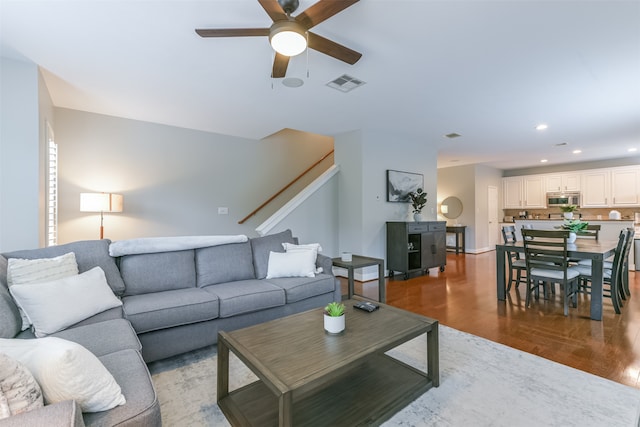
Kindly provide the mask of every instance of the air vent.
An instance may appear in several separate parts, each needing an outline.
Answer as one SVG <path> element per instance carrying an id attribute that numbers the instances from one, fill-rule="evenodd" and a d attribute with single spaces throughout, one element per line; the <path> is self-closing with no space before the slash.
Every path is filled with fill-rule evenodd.
<path id="1" fill-rule="evenodd" d="M 456 138 L 461 137 L 461 135 L 457 133 L 453 132 L 455 133 L 451 133 L 444 135 L 447 138 L 452 139 Z"/>
<path id="2" fill-rule="evenodd" d="M 564 142 L 560 143 L 554 144 L 554 146 L 559 147 L 563 146 L 567 146 L 568 144 L 567 142 Z"/>
<path id="3" fill-rule="evenodd" d="M 327 86 L 338 90 L 345 93 L 365 84 L 366 82 L 345 74 L 327 83 Z"/>

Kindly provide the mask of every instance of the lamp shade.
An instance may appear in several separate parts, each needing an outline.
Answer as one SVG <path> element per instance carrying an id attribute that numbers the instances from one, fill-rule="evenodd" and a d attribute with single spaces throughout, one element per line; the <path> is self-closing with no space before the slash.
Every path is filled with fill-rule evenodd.
<path id="1" fill-rule="evenodd" d="M 299 24 L 294 21 L 281 21 L 274 24 L 270 30 L 269 40 L 274 50 L 279 53 L 286 56 L 295 56 L 303 52 L 307 47 L 307 40 L 303 29 Z"/>
<path id="2" fill-rule="evenodd" d="M 81 193 L 80 204 L 80 212 L 123 212 L 123 195 L 111 193 Z"/>

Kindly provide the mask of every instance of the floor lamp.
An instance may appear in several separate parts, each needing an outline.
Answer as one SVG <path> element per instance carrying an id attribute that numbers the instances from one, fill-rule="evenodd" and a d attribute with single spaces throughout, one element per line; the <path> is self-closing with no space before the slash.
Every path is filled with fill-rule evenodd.
<path id="1" fill-rule="evenodd" d="M 123 211 L 123 195 L 111 193 L 81 193 L 80 202 L 80 212 L 100 212 L 100 225 L 99 238 L 104 239 L 103 215 L 105 212 L 110 213 L 118 213 Z"/>

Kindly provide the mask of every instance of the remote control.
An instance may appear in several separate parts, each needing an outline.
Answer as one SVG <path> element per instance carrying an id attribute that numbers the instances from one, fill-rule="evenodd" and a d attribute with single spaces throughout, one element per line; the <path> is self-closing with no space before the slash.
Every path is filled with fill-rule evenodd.
<path id="1" fill-rule="evenodd" d="M 360 302 L 355 304 L 354 303 L 354 307 L 368 312 L 372 312 L 378 309 L 380 307 L 379 306 L 370 302 Z"/>

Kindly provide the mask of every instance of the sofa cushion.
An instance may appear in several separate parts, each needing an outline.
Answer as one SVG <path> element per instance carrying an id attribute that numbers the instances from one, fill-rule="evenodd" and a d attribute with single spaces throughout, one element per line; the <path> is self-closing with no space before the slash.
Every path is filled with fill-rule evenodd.
<path id="1" fill-rule="evenodd" d="M 110 373 L 103 365 L 98 358 L 81 345 L 55 337 L 48 337 L 39 339 L 28 340 L 14 339 L 0 339 L 0 345 L 4 352 L 25 364 L 36 379 L 42 390 L 46 403 L 53 403 L 71 399 L 77 400 L 84 412 L 92 412 L 105 411 L 125 403 L 125 399 L 118 384 Z"/>
<path id="2" fill-rule="evenodd" d="M 15 251 L 3 254 L 7 258 L 19 258 L 28 259 L 51 258 L 65 254 L 69 252 L 74 252 L 80 273 L 87 271 L 97 266 L 101 267 L 105 274 L 109 285 L 116 295 L 120 295 L 124 292 L 125 286 L 114 258 L 111 257 L 108 252 L 110 240 L 106 239 L 101 240 L 81 241 L 60 245 L 43 248 Z"/>
<path id="3" fill-rule="evenodd" d="M 252 254 L 251 245 L 248 241 L 244 243 L 229 244 L 197 249 L 195 253 L 196 259 L 197 287 L 201 287 L 214 284 L 235 281 L 251 279 L 255 278 Z"/>
<path id="4" fill-rule="evenodd" d="M 0 254 L 0 338 L 13 338 L 21 331 L 22 321 L 18 308 L 8 291 L 6 276 L 7 260 Z"/>
<path id="5" fill-rule="evenodd" d="M 87 426 L 117 426 L 121 427 L 156 426 L 162 425 L 158 399 L 147 367 L 140 353 L 131 349 L 127 349 L 100 357 L 100 361 L 113 376 L 121 388 L 122 392 L 126 399 L 126 404 L 114 408 L 108 411 L 83 414 L 84 421 Z"/>
<path id="6" fill-rule="evenodd" d="M 253 261 L 255 272 L 255 277 L 258 279 L 264 279 L 267 275 L 269 255 L 271 251 L 276 252 L 285 252 L 283 245 L 283 243 L 296 243 L 292 235 L 291 230 L 286 230 L 276 234 L 250 239 L 252 249 Z"/>
<path id="7" fill-rule="evenodd" d="M 319 295 L 335 292 L 335 284 L 334 275 L 324 274 L 319 274 L 312 278 L 302 277 L 278 278 L 266 279 L 268 282 L 285 290 L 287 304 L 299 301 Z"/>
<path id="8" fill-rule="evenodd" d="M 96 267 L 84 273 L 48 282 L 25 285 L 14 285 L 10 287 L 10 292 L 33 325 L 36 337 L 42 337 L 54 333 L 103 311 L 122 305 L 121 301 L 115 296 L 106 282 L 105 274 L 100 267 Z"/>
<path id="9" fill-rule="evenodd" d="M 126 349 L 141 350 L 141 345 L 134 329 L 129 321 L 125 319 L 115 319 L 67 329 L 53 334 L 52 336 L 78 343 L 99 357 L 107 354 Z"/>
<path id="10" fill-rule="evenodd" d="M 305 251 L 298 251 L 282 253 L 278 252 L 270 252 L 268 264 L 266 279 L 286 277 L 315 277 L 316 267 L 316 254 L 312 251 L 309 250 Z"/>
<path id="11" fill-rule="evenodd" d="M 220 311 L 219 313 L 221 318 L 231 317 L 237 315 L 283 305 L 285 304 L 285 294 L 283 289 L 265 281 L 252 279 L 243 281 L 224 283 L 208 286 L 201 289 L 216 295 L 219 299 Z"/>
<path id="12" fill-rule="evenodd" d="M 119 258 L 120 270 L 126 287 L 125 296 L 138 295 L 178 289 L 191 288 L 196 287 L 196 280 L 194 250 L 130 255 Z"/>
<path id="13" fill-rule="evenodd" d="M 199 288 L 190 288 L 123 297 L 124 308 L 127 318 L 132 324 L 137 333 L 141 333 L 187 324 L 205 321 L 217 318 L 219 314 L 219 307 L 217 295 L 206 292 Z"/>

